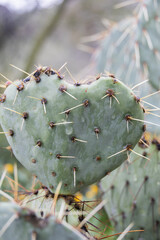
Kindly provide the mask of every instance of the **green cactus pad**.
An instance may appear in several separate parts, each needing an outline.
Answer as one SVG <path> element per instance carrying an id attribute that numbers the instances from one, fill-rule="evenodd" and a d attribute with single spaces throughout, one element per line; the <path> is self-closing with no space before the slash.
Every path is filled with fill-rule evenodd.
<path id="1" fill-rule="evenodd" d="M 160 88 L 160 67 L 159 69 L 160 61 L 160 46 L 159 42 L 160 36 L 160 0 L 157 0 L 153 2 L 152 0 L 145 0 L 144 3 L 144 11 L 146 11 L 148 15 L 146 18 L 142 8 L 141 14 L 140 12 L 139 16 L 137 30 L 136 41 L 139 47 L 140 60 L 141 68 L 145 70 L 146 68 L 146 76 L 149 80 L 151 85 L 156 89 L 159 90 Z"/>
<path id="2" fill-rule="evenodd" d="M 100 47 L 96 57 L 97 65 L 98 72 L 104 72 L 105 70 L 115 74 L 117 78 L 118 78 L 125 83 L 132 85 L 133 85 L 141 81 L 142 77 L 141 71 L 136 67 L 135 50 L 134 46 L 135 42 L 135 32 L 130 31 L 127 35 L 127 32 L 124 38 L 123 36 L 126 29 L 132 29 L 133 24 L 135 23 L 135 19 L 133 18 L 127 18 L 114 25 L 113 26 L 107 34 L 105 38 L 103 40 Z"/>
<path id="3" fill-rule="evenodd" d="M 109 35 L 107 35 L 102 44 L 101 49 L 97 57 L 98 71 L 103 72 L 105 69 L 111 73 L 115 73 L 118 78 L 125 83 L 132 87 L 146 80 L 149 77 L 143 72 L 143 68 L 137 68 L 137 64 L 135 54 L 136 38 L 138 34 L 134 28 L 123 40 L 125 29 L 132 29 L 132 27 L 135 22 L 135 18 L 128 18 L 115 25 L 111 30 Z M 149 81 L 133 90 L 138 91 L 138 96 L 141 98 L 150 94 L 156 93 L 154 88 L 150 85 L 151 81 Z M 155 95 L 154 95 L 146 100 L 149 103 L 144 103 L 146 106 L 146 108 L 156 105 L 157 108 L 160 108 L 160 100 L 159 102 L 160 93 Z M 145 116 L 145 119 L 150 122 L 152 122 L 159 125 L 159 118 L 156 117 L 150 114 Z M 150 131 L 155 132 L 160 131 L 160 128 L 155 125 L 150 126 Z M 155 76 L 154 81 L 159 80 Z M 155 68 L 157 64 L 153 64 Z"/>
<path id="4" fill-rule="evenodd" d="M 0 116 L 1 124 L 5 132 L 8 132 L 7 138 L 17 159 L 32 173 L 37 176 L 42 183 L 50 189 L 50 191 L 55 192 L 58 183 L 62 181 L 61 194 L 72 194 L 78 191 L 84 187 L 97 181 L 116 168 L 128 157 L 126 151 L 111 158 L 107 158 L 115 153 L 120 151 L 129 146 L 133 148 L 140 138 L 143 130 L 143 109 L 132 91 L 121 82 L 112 77 L 102 77 L 92 82 L 85 84 L 71 84 L 63 80 L 61 76 L 52 70 L 48 74 L 48 67 L 43 71 L 36 70 L 29 82 L 25 82 L 17 81 L 8 87 L 4 93 L 7 99 L 0 106 Z M 131 120 L 127 117 L 130 116 L 135 119 L 140 119 L 141 122 Z M 127 122 L 129 126 L 129 132 L 127 129 Z M 15 97 L 18 92 L 16 100 Z"/>
<path id="5" fill-rule="evenodd" d="M 155 7 L 155 2 L 153 5 L 153 1 L 148 0 L 144 0 L 145 5 L 142 4 L 140 8 L 140 13 L 133 17 L 127 18 L 123 20 L 116 24 L 114 24 L 103 40 L 96 57 L 97 65 L 98 72 L 103 72 L 106 70 L 111 73 L 115 73 L 116 77 L 117 77 L 126 84 L 127 84 L 131 87 L 133 87 L 148 79 L 150 80 L 144 83 L 132 91 L 138 91 L 138 96 L 141 98 L 155 92 L 155 89 L 160 89 L 160 56 L 159 49 L 160 51 L 159 43 L 158 39 L 160 38 L 160 23 L 155 16 L 159 16 L 160 12 L 160 1 L 157 1 L 157 10 Z M 156 107 L 160 107 L 160 100 L 159 102 L 160 93 L 146 99 L 146 108 L 156 105 Z M 154 123 L 159 125 L 159 119 L 150 114 L 146 116 L 146 120 Z M 150 131 L 155 132 L 160 131 L 159 127 L 155 125 L 151 125 Z M 152 50 L 148 45 L 147 38 L 150 38 L 153 46 Z M 143 14 L 147 11 L 149 20 L 147 21 Z"/>
<path id="6" fill-rule="evenodd" d="M 20 162 L 18 162 L 14 155 L 12 150 L 8 143 L 7 139 L 6 138 L 5 134 L 0 134 L 0 175 L 4 170 L 5 169 L 9 175 L 13 177 L 14 173 L 13 169 L 12 169 L 14 166 L 14 164 L 17 164 L 18 168 L 18 178 L 22 185 L 27 188 L 30 187 L 30 183 L 27 180 L 30 178 L 32 178 L 32 175 L 22 166 Z M 5 181 L 3 184 L 3 189 L 8 189 L 8 181 Z M 3 131 L 0 125 L 0 132 L 4 132 Z"/>
<path id="7" fill-rule="evenodd" d="M 98 71 L 103 72 L 105 69 L 116 74 L 116 76 L 123 80 L 125 83 L 136 84 L 137 80 L 144 79 L 144 80 L 148 78 L 150 83 L 155 89 L 160 90 L 160 46 L 159 42 L 160 36 L 160 0 L 152 1 L 154 0 L 144 0 L 143 3 L 139 3 L 140 7 L 135 17 L 128 18 L 124 20 L 113 26 L 107 34 L 105 38 L 102 43 L 100 50 L 97 55 L 97 65 Z"/>
<path id="8" fill-rule="evenodd" d="M 16 204 L 8 203 L 2 203 L 1 201 L 0 206 L 0 240 L 12 240 L 10 239 L 19 240 L 23 239 L 28 240 L 32 239 L 45 240 L 43 239 L 48 240 L 54 239 L 61 240 L 72 240 L 79 239 L 77 240 L 88 239 L 85 237 L 79 232 L 71 226 L 65 222 L 61 222 L 61 221 L 52 216 L 48 217 L 44 219 L 43 220 L 37 217 L 34 212 L 28 209 L 18 207 Z M 11 222 L 11 224 L 8 224 L 8 228 L 3 232 L 4 227 L 5 227 L 7 222 Z M 14 220 L 14 216 L 16 217 Z"/>
<path id="9" fill-rule="evenodd" d="M 160 214 L 159 207 L 160 185 L 159 177 L 160 167 L 160 141 L 154 137 L 151 144 L 148 149 L 145 144 L 149 144 L 145 137 L 142 143 L 141 141 L 135 149 L 136 152 L 151 159 L 150 161 L 138 156 L 135 154 L 131 154 L 130 157 L 131 163 L 124 164 L 113 172 L 102 181 L 102 185 L 104 192 L 106 192 L 105 196 L 108 200 L 106 207 L 107 212 L 112 223 L 114 225 L 117 232 L 125 229 L 131 222 L 135 223 L 133 229 L 144 230 L 144 232 L 134 233 L 130 233 L 125 236 L 125 240 L 131 240 L 129 239 L 137 240 L 146 239 L 144 240 L 156 239 L 160 239 Z"/>

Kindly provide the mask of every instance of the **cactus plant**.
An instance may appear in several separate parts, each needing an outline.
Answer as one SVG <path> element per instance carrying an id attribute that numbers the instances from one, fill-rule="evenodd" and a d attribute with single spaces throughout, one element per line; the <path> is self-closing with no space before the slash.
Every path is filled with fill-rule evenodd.
<path id="1" fill-rule="evenodd" d="M 150 83 L 155 89 L 160 90 L 160 72 L 159 68 L 160 58 L 160 48 L 159 44 L 160 32 L 160 24 L 159 20 L 160 16 L 160 0 L 156 1 L 148 0 L 144 0 L 140 5 L 139 11 L 136 16 L 124 20 L 117 24 L 112 27 L 102 43 L 101 49 L 98 54 L 98 71 L 104 71 L 106 67 L 108 71 L 113 72 L 121 79 L 125 82 L 135 83 L 138 78 L 139 82 L 139 75 L 143 80 L 148 78 Z M 127 74 L 125 70 L 125 69 L 127 69 Z"/>
<path id="2" fill-rule="evenodd" d="M 136 67 L 135 50 L 134 45 L 135 47 L 135 32 L 130 30 L 134 29 L 133 28 L 135 22 L 135 18 L 127 18 L 115 24 L 111 27 L 107 33 L 106 37 L 103 40 L 100 48 L 97 53 L 96 59 L 98 72 L 103 72 L 106 70 L 110 72 L 111 73 L 113 73 L 120 79 L 124 82 L 131 85 L 131 84 L 135 84 L 139 82 L 142 78 L 143 76 L 140 71 Z M 125 32 L 126 33 L 125 37 L 123 37 Z"/>
<path id="3" fill-rule="evenodd" d="M 119 168 L 113 172 L 102 181 L 102 186 L 105 192 L 105 196 L 108 200 L 106 207 L 107 212 L 112 223 L 115 227 L 116 231 L 120 231 L 128 226 L 132 221 L 134 224 L 134 229 L 144 229 L 144 232 L 139 233 L 129 234 L 124 238 L 127 240 L 134 239 L 138 240 L 143 239 L 148 240 L 153 239 L 160 240 L 160 217 L 159 204 L 160 190 L 159 186 L 160 184 L 159 180 L 160 162 L 160 142 L 158 138 L 152 138 L 151 144 L 148 148 L 149 140 L 148 133 L 142 140 L 136 148 L 136 152 L 144 156 L 148 156 L 150 159 L 150 161 L 142 159 L 143 158 L 132 153 L 130 157 L 131 162 L 125 163 Z"/>
<path id="4" fill-rule="evenodd" d="M 106 69 L 107 71 L 115 73 L 118 78 L 130 86 L 134 86 L 144 80 L 149 79 L 148 83 L 143 84 L 138 94 L 140 98 L 150 94 L 154 93 L 153 87 L 159 91 L 160 76 L 159 65 L 160 60 L 159 57 L 159 46 L 157 43 L 160 36 L 160 24 L 158 20 L 160 6 L 160 2 L 156 1 L 144 0 L 143 3 L 139 3 L 140 9 L 136 16 L 124 19 L 118 23 L 114 24 L 108 32 L 101 45 L 100 50 L 98 50 L 96 58 L 98 71 L 102 72 Z M 160 107 L 159 100 L 159 94 L 157 94 L 148 99 L 144 104 L 148 107 L 152 107 L 156 104 L 156 108 Z M 158 124 L 158 119 L 151 114 L 147 116 L 146 120 Z M 155 132 L 159 131 L 159 128 L 153 125 L 151 131 Z"/>
<path id="5" fill-rule="evenodd" d="M 140 138 L 143 131 L 143 108 L 131 90 L 113 76 L 97 78 L 95 81 L 85 84 L 75 83 L 74 85 L 63 80 L 59 73 L 49 68 L 44 67 L 35 71 L 30 78 L 23 81 L 16 81 L 8 87 L 4 93 L 5 100 L 1 101 L 0 110 L 0 114 L 1 124 L 9 142 L 17 159 L 32 173 L 37 176 L 41 182 L 53 192 L 60 181 L 63 183 L 60 192 L 62 194 L 73 194 L 84 187 L 97 181 L 116 168 L 127 158 L 127 149 L 132 149 Z M 109 156 L 123 149 L 123 153 L 118 155 L 110 160 Z M 129 129 L 127 129 L 127 123 L 129 123 Z"/>
<path id="6" fill-rule="evenodd" d="M 3 240 L 8 240 L 15 239 L 13 240 L 26 239 L 24 240 L 37 239 L 41 240 L 45 239 L 47 240 L 56 239 L 65 240 L 86 239 L 88 239 L 71 226 L 65 222 L 61 221 L 57 219 L 53 216 L 49 216 L 44 219 L 38 218 L 34 212 L 26 208 L 22 208 L 15 204 L 11 203 L 5 203 L 1 202 L 0 205 L 0 239 Z"/>

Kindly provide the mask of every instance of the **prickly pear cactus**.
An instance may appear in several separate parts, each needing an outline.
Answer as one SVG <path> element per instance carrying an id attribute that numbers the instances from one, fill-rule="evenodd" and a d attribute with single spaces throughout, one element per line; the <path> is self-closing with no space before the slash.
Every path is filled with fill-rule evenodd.
<path id="1" fill-rule="evenodd" d="M 112 77 L 104 77 L 98 78 L 93 82 L 86 84 L 75 83 L 74 85 L 67 82 L 57 73 L 53 70 L 48 68 L 43 68 L 35 71 L 31 77 L 21 81 L 17 81 L 7 87 L 4 93 L 5 99 L 0 106 L 0 119 L 4 131 L 16 157 L 30 172 L 37 176 L 42 183 L 49 188 L 50 191 L 54 192 L 59 182 L 62 182 L 60 194 L 73 194 L 84 187 L 97 181 L 116 168 L 127 158 L 127 151 L 123 151 L 123 153 L 110 158 L 111 155 L 125 149 L 132 149 L 140 138 L 143 130 L 143 109 L 132 91 L 121 82 Z M 129 123 L 129 129 L 126 127 Z"/>
<path id="2" fill-rule="evenodd" d="M 151 1 L 153 0 L 145 0 L 139 3 L 140 7 L 135 17 L 129 18 L 124 20 L 117 24 L 112 27 L 102 43 L 101 49 L 98 53 L 97 61 L 98 63 L 98 71 L 102 72 L 106 69 L 108 71 L 113 72 L 121 79 L 125 82 L 135 84 L 137 80 L 142 79 L 147 79 L 148 77 L 150 83 L 155 89 L 160 90 L 160 71 L 159 67 L 160 61 L 160 47 L 159 43 L 160 33 L 160 0 Z"/>
<path id="3" fill-rule="evenodd" d="M 102 186 L 105 192 L 105 196 L 108 200 L 106 207 L 107 212 L 112 223 L 115 227 L 115 231 L 120 231 L 128 226 L 132 221 L 134 224 L 134 229 L 144 229 L 144 232 L 134 233 L 130 233 L 124 238 L 127 240 L 133 239 L 134 240 L 148 240 L 153 239 L 160 240 L 160 212 L 159 208 L 160 186 L 159 176 L 160 168 L 160 142 L 158 138 L 153 138 L 150 146 L 148 148 L 147 145 L 149 144 L 147 135 L 143 140 L 135 149 L 136 152 L 151 159 L 150 161 L 143 158 L 132 153 L 130 158 L 131 162 L 123 164 L 122 166 L 113 172 L 102 181 Z"/>
<path id="4" fill-rule="evenodd" d="M 149 82 L 146 82 L 138 88 L 137 88 L 132 91 L 138 91 L 138 96 L 141 98 L 155 92 L 153 88 L 159 89 L 160 77 L 159 62 L 160 64 L 159 51 L 159 44 L 157 43 L 160 36 L 160 22 L 158 21 L 160 2 L 156 1 L 144 0 L 140 8 L 139 13 L 134 17 L 124 19 L 124 20 L 118 23 L 113 25 L 103 41 L 100 49 L 97 53 L 97 68 L 99 72 L 103 72 L 105 69 L 111 73 L 115 73 L 118 78 L 127 84 L 132 87 L 144 81 L 145 80 L 149 79 Z M 159 98 L 160 98 L 160 94 L 156 94 L 149 98 L 143 100 L 147 108 L 156 106 L 157 108 L 160 107 Z M 159 124 L 159 119 L 150 114 L 146 118 L 147 121 Z M 150 131 L 155 132 L 160 131 L 160 128 L 153 124 Z M 152 50 L 151 45 L 154 45 Z M 155 4 L 157 7 L 156 9 Z"/>
<path id="5" fill-rule="evenodd" d="M 36 216 L 34 212 L 26 208 L 21 208 L 15 204 L 9 203 L 2 203 L 1 201 L 0 206 L 0 240 L 12 240 L 10 239 L 18 240 L 23 239 L 27 240 L 34 239 L 44 240 L 42 239 L 49 240 L 53 239 L 63 240 L 88 239 L 85 237 L 79 232 L 71 226 L 65 222 L 62 222 L 54 217 L 55 216 L 49 216 L 44 219 L 41 219 Z"/>

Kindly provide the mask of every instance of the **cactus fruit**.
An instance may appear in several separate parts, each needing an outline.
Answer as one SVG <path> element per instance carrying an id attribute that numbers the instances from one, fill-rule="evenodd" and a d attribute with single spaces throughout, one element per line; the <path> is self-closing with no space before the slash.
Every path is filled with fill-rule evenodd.
<path id="1" fill-rule="evenodd" d="M 143 159 L 143 158 L 132 153 L 130 157 L 131 162 L 123 165 L 119 168 L 113 172 L 102 181 L 102 187 L 105 192 L 105 196 L 108 200 L 106 207 L 107 212 L 112 223 L 115 227 L 115 230 L 118 231 L 124 229 L 132 222 L 134 223 L 134 229 L 144 229 L 144 232 L 139 233 L 129 234 L 124 238 L 127 240 L 133 239 L 140 240 L 142 239 L 147 240 L 153 239 L 156 240 L 160 240 L 160 211 L 159 207 L 160 189 L 159 173 L 160 171 L 160 142 L 158 138 L 153 138 L 149 147 L 146 146 L 150 143 L 148 142 L 149 138 L 147 133 L 146 135 L 135 149 L 136 152 L 144 156 L 148 156 L 150 159 L 150 161 Z"/>
<path id="2" fill-rule="evenodd" d="M 131 18 L 126 19 L 115 25 L 111 29 L 103 41 L 101 49 L 98 55 L 98 71 L 104 71 L 106 67 L 108 71 L 113 72 L 121 79 L 125 82 L 130 82 L 135 83 L 137 79 L 147 79 L 148 77 L 150 83 L 155 89 L 160 90 L 160 71 L 159 67 L 160 61 L 160 47 L 159 43 L 160 33 L 160 0 L 151 1 L 153 0 L 145 0 L 139 3 L 140 5 L 140 9 L 136 16 Z M 127 69 L 127 74 L 125 70 L 125 69 Z"/>
<path id="3" fill-rule="evenodd" d="M 16 81 L 8 87 L 4 93 L 5 97 L 5 101 L 0 106 L 0 119 L 4 132 L 8 132 L 7 139 L 10 144 L 17 159 L 47 187 L 51 192 L 55 192 L 59 182 L 63 182 L 60 191 L 61 194 L 73 194 L 88 185 L 98 181 L 108 173 L 118 167 L 127 157 L 127 149 L 132 149 L 140 139 L 143 131 L 143 108 L 131 90 L 113 76 L 97 78 L 94 82 L 89 82 L 86 84 L 75 83 L 74 85 L 62 80 L 62 77 L 52 69 L 44 67 L 40 70 L 36 70 L 32 75 L 30 81 Z M 123 150 L 123 152 L 111 158 L 108 158 L 115 153 Z"/>
<path id="4" fill-rule="evenodd" d="M 23 239 L 28 240 L 33 239 L 44 240 L 42 239 L 49 240 L 53 239 L 62 240 L 72 240 L 79 239 L 77 240 L 87 239 L 86 237 L 82 235 L 79 231 L 75 229 L 71 226 L 65 222 L 61 221 L 53 216 L 49 216 L 44 219 L 38 218 L 34 212 L 26 208 L 21 208 L 17 205 L 12 203 L 2 203 L 1 201 L 0 206 L 0 240 L 12 240 L 10 239 L 19 240 Z"/>

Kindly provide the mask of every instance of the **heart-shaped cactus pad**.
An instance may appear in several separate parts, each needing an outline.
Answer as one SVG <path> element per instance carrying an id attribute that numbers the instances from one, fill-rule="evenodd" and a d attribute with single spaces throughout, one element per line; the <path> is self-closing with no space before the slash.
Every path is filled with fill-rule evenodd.
<path id="1" fill-rule="evenodd" d="M 0 118 L 2 127 L 17 159 L 32 173 L 37 176 L 42 183 L 54 192 L 59 182 L 62 182 L 60 194 L 73 194 L 84 187 L 97 181 L 116 168 L 127 159 L 128 154 L 140 139 L 143 131 L 143 109 L 138 100 L 130 89 L 121 82 L 117 80 L 114 76 L 98 77 L 94 81 L 83 84 L 78 83 L 72 84 L 67 82 L 55 71 L 49 68 L 43 68 L 37 70 L 29 77 L 21 81 L 17 81 L 9 85 L 0 99 Z M 133 121 L 140 118 L 141 122 Z M 121 153 L 113 155 L 121 151 Z"/>

